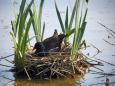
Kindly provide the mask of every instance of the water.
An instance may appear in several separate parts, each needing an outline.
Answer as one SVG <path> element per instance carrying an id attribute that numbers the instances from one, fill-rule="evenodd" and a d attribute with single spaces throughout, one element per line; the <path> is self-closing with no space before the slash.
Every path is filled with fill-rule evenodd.
<path id="1" fill-rule="evenodd" d="M 100 22 L 102 23 L 110 28 L 115 31 L 115 26 L 114 28 L 115 22 L 115 4 L 115 0 L 90 0 L 88 7 L 89 8 L 88 12 L 87 21 L 88 22 L 86 30 L 84 37 L 86 40 L 88 44 L 92 44 L 94 45 L 102 51 L 103 52 L 99 54 L 95 57 L 93 57 L 93 59 L 98 58 L 105 61 L 115 64 L 115 47 L 106 43 L 103 39 L 110 41 L 111 43 L 115 43 L 115 39 L 110 38 L 109 40 L 107 37 L 109 35 L 105 29 L 96 22 Z M 15 84 L 19 86 L 23 85 L 26 86 L 60 86 L 58 85 L 65 86 L 76 86 L 78 85 L 77 82 L 81 83 L 82 86 L 88 86 L 92 84 L 100 83 L 104 83 L 106 78 L 107 77 L 110 79 L 110 82 L 115 82 L 115 76 L 105 76 L 106 77 L 96 78 L 102 76 L 98 74 L 90 74 L 93 72 L 87 72 L 83 78 L 77 78 L 76 80 L 72 79 L 57 80 L 45 81 L 34 81 L 22 80 L 16 79 L 13 75 L 13 73 L 8 71 L 11 68 L 5 67 L 0 65 L 0 86 L 6 85 L 11 86 L 12 86 Z M 13 10 L 12 3 L 14 1 L 10 0 L 0 0 L 0 57 L 9 55 L 13 53 L 13 48 L 10 35 L 9 33 L 11 30 L 11 25 L 10 23 L 13 18 L 13 15 L 12 8 Z M 46 25 L 46 29 L 44 38 L 48 37 L 52 35 L 55 28 L 58 29 L 58 32 L 62 32 L 61 31 L 58 20 L 56 16 L 56 14 L 54 6 L 54 0 L 45 0 L 44 8 L 43 13 L 43 20 L 41 21 L 45 21 Z M 74 0 L 56 0 L 59 8 L 63 17 L 65 14 L 65 9 L 68 4 L 69 6 L 70 13 L 74 3 Z M 102 69 L 104 73 L 108 73 L 112 72 L 115 73 L 115 66 L 113 66 L 103 62 L 104 64 L 104 66 L 96 66 L 101 69 Z M 83 52 L 86 53 L 84 54 L 90 53 L 90 57 L 94 55 L 97 51 L 93 48 L 91 47 L 86 49 L 88 50 Z M 14 66 L 5 60 L 1 60 L 0 63 L 1 64 L 9 65 L 10 66 Z M 15 2 L 15 7 L 17 10 L 19 6 L 19 2 Z M 99 70 L 94 68 L 90 68 L 90 70 L 94 70 L 98 72 L 102 72 Z M 104 86 L 104 84 L 97 84 L 99 85 L 94 85 L 97 86 Z M 13 60 L 13 56 L 8 58 L 9 60 Z M 30 32 L 31 36 L 33 33 L 34 32 Z M 111 84 L 111 86 L 114 86 L 115 84 Z M 34 43 L 34 40 L 31 42 Z M 18 10 L 15 11 L 18 12 Z"/>

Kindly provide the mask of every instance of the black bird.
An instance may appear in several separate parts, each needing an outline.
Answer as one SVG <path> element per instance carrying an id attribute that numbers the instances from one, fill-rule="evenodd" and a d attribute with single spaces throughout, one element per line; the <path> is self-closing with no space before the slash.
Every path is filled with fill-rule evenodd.
<path id="1" fill-rule="evenodd" d="M 35 43 L 33 50 L 35 50 L 35 54 L 38 56 L 46 56 L 47 55 L 45 47 L 42 42 L 39 42 Z"/>
<path id="2" fill-rule="evenodd" d="M 35 52 L 36 55 L 39 56 L 47 56 L 50 51 L 55 52 L 53 51 L 57 51 L 57 52 L 61 50 L 61 46 L 63 39 L 67 36 L 64 34 L 60 34 L 59 36 L 57 30 L 55 30 L 53 36 L 46 39 L 44 41 L 35 43 L 34 48 L 32 49 L 36 49 Z"/>

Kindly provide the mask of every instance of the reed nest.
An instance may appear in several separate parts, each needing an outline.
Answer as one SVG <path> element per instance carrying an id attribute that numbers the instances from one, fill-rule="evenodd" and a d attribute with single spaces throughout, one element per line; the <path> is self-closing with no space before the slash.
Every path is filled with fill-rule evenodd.
<path id="1" fill-rule="evenodd" d="M 40 57 L 30 54 L 31 49 L 30 51 L 26 53 L 25 64 L 25 68 L 17 72 L 16 75 L 20 75 L 18 76 L 22 75 L 20 76 L 24 75 L 28 76 L 29 79 L 33 78 L 42 79 L 49 79 L 69 77 L 74 75 L 77 74 L 84 74 L 86 70 L 89 66 L 89 63 L 88 63 L 83 55 L 83 53 L 79 51 L 75 56 L 75 59 L 71 59 L 71 56 L 69 52 L 68 53 L 66 48 L 66 51 L 56 52 L 51 52 L 48 56 L 42 57 Z"/>

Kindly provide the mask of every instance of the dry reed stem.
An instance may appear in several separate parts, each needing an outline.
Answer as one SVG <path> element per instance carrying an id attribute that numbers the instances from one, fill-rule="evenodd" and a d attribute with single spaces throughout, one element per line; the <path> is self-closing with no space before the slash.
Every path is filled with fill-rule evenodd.
<path id="1" fill-rule="evenodd" d="M 26 69 L 25 67 L 24 69 L 26 74 L 28 78 L 28 80 L 31 80 L 31 78 L 29 74 Z"/>

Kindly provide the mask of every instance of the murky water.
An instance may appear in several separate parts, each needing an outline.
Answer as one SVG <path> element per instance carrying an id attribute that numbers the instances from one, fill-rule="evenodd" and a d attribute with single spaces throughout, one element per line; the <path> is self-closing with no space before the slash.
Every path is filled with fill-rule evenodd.
<path id="1" fill-rule="evenodd" d="M 115 43 L 115 39 L 110 38 L 109 40 L 107 37 L 109 35 L 105 29 L 96 22 L 100 22 L 104 24 L 110 28 L 115 31 L 115 26 L 114 28 L 115 22 L 115 0 L 90 0 L 89 4 L 89 8 L 88 12 L 87 21 L 88 22 L 86 30 L 84 37 L 86 40 L 88 44 L 92 44 L 94 45 L 102 51 L 103 52 L 97 55 L 97 56 L 92 58 L 92 59 L 96 59 L 97 58 L 106 61 L 115 65 L 115 47 L 106 43 L 103 39 L 110 41 L 111 43 Z M 110 76 L 103 76 L 98 74 L 92 74 L 92 71 L 86 73 L 82 78 L 72 79 L 55 80 L 47 81 L 30 81 L 22 79 L 21 80 L 14 78 L 13 73 L 8 71 L 10 69 L 9 67 L 5 67 L 0 65 L 0 86 L 6 85 L 9 86 L 15 86 L 13 85 L 22 86 L 75 86 L 79 85 L 76 82 L 81 83 L 82 86 L 88 86 L 92 84 L 92 86 L 94 85 L 97 86 L 104 86 L 104 84 L 96 84 L 99 83 L 104 83 L 106 78 L 106 77 L 109 78 L 110 82 L 115 82 L 115 77 L 114 75 Z M 13 20 L 13 13 L 12 8 L 13 10 L 12 4 L 13 0 L 0 0 L 0 58 L 4 56 L 6 56 L 12 54 L 13 52 L 12 44 L 9 32 L 11 31 L 11 26 L 10 23 L 12 18 Z M 59 32 L 62 32 L 61 31 L 58 20 L 56 16 L 56 14 L 54 6 L 54 0 L 45 0 L 45 3 L 43 13 L 43 21 L 47 22 L 46 23 L 46 29 L 44 38 L 51 36 L 55 28 L 58 29 Z M 68 4 L 69 6 L 70 13 L 74 3 L 74 0 L 56 0 L 59 8 L 63 16 L 65 15 L 65 9 Z M 104 66 L 96 66 L 99 68 L 103 70 L 103 71 L 94 68 L 90 68 L 90 70 L 94 70 L 98 72 L 111 73 L 115 74 L 115 66 L 103 62 Z M 86 51 L 84 51 L 85 54 L 89 53 L 91 58 L 97 51 L 93 48 L 91 47 L 86 49 L 88 50 Z M 14 67 L 13 66 L 12 64 L 8 62 L 5 59 L 0 61 L 0 64 L 3 64 Z M 14 4 L 16 5 L 15 8 L 18 9 L 19 5 L 16 1 Z M 6 59 L 10 60 L 13 60 L 13 56 Z M 110 86 L 115 86 L 115 84 L 111 84 Z M 31 30 L 30 34 L 32 35 L 33 33 Z M 34 40 L 31 42 L 34 43 Z M 50 34 L 49 32 L 50 30 Z"/>

